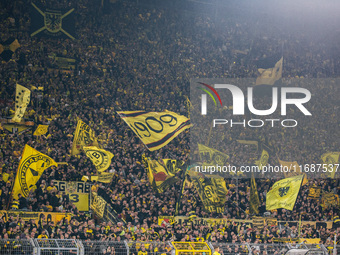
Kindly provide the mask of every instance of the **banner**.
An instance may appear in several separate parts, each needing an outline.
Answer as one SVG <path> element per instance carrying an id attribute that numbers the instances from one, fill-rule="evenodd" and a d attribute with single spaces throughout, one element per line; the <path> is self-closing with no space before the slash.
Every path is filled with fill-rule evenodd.
<path id="1" fill-rule="evenodd" d="M 91 208 L 98 217 L 103 218 L 107 203 L 104 199 L 95 192 L 92 192 L 92 199 Z"/>
<path id="2" fill-rule="evenodd" d="M 38 151 L 26 144 L 19 164 L 13 188 L 12 195 L 14 199 L 18 199 L 18 194 L 20 194 L 24 197 L 27 197 L 31 188 L 33 188 L 41 176 L 44 171 L 51 166 L 57 166 L 57 163 L 53 159 L 46 155 Z"/>
<path id="3" fill-rule="evenodd" d="M 20 122 L 24 115 L 27 107 L 29 105 L 30 99 L 31 91 L 23 86 L 16 84 L 16 89 L 15 108 L 15 113 L 13 119 L 12 117 L 12 121 L 16 122 Z"/>
<path id="4" fill-rule="evenodd" d="M 281 57 L 281 59 L 277 62 L 273 68 L 263 69 L 264 68 L 259 68 L 258 71 L 260 74 L 260 75 L 256 80 L 256 84 L 254 85 L 274 85 L 274 83 L 278 80 L 282 78 L 282 71 L 283 61 L 283 57 Z"/>
<path id="5" fill-rule="evenodd" d="M 79 211 L 89 211 L 89 194 L 91 189 L 91 185 L 87 183 L 81 182 L 69 181 L 71 182 L 60 181 L 56 181 L 56 180 L 52 182 L 54 182 L 54 186 L 56 186 L 57 190 L 65 193 L 69 198 L 70 202 L 71 202 L 76 206 Z"/>
<path id="6" fill-rule="evenodd" d="M 19 134 L 25 133 L 24 132 L 29 130 L 32 126 L 22 122 L 21 123 L 9 124 L 3 124 L 3 128 L 14 134 L 16 133 Z M 34 122 L 33 125 L 34 127 Z M 30 122 L 29 124 L 31 124 Z"/>
<path id="7" fill-rule="evenodd" d="M 260 202 L 259 198 L 258 193 L 256 182 L 256 181 L 253 174 L 252 175 L 250 186 L 250 196 L 249 200 L 250 204 L 249 208 L 250 214 L 259 214 L 259 210 Z"/>
<path id="8" fill-rule="evenodd" d="M 275 182 L 271 189 L 267 194 L 266 201 L 266 210 L 270 211 L 271 210 L 282 208 L 289 210 L 293 210 L 302 182 L 304 175 L 300 175 L 292 177 L 283 179 L 279 181 Z"/>
<path id="9" fill-rule="evenodd" d="M 76 130 L 74 136 L 71 153 L 72 156 L 79 154 L 81 150 L 85 146 L 97 146 L 98 148 L 98 143 L 93 130 L 85 123 L 80 119 L 78 119 Z"/>
<path id="10" fill-rule="evenodd" d="M 238 143 L 248 145 L 254 145 L 256 148 L 256 153 L 258 150 L 259 145 L 257 144 L 260 142 L 253 140 L 237 140 Z"/>
<path id="11" fill-rule="evenodd" d="M 35 136 L 39 136 L 44 135 L 48 132 L 49 125 L 38 125 L 38 126 L 33 135 Z"/>
<path id="12" fill-rule="evenodd" d="M 36 36 L 60 37 L 67 38 L 75 39 L 75 29 L 74 12 L 74 8 L 69 10 L 53 9 L 47 9 L 43 10 L 33 3 L 31 3 L 31 37 Z"/>
<path id="13" fill-rule="evenodd" d="M 263 229 L 265 224 L 266 224 L 265 218 L 263 217 L 254 217 L 252 218 L 253 226 L 254 227 L 255 227 L 259 229 L 260 230 L 262 230 Z"/>
<path id="14" fill-rule="evenodd" d="M 90 159 L 95 166 L 98 172 L 102 172 L 109 168 L 111 164 L 111 159 L 112 159 L 114 155 L 110 152 L 103 149 L 100 149 L 95 146 L 84 146 L 83 149 L 85 153 Z"/>
<path id="15" fill-rule="evenodd" d="M 172 185 L 178 181 L 178 178 L 174 176 L 177 172 L 181 171 L 182 162 L 180 162 L 176 160 L 168 159 L 164 159 L 160 161 L 154 160 L 149 159 L 151 158 L 146 158 L 145 162 L 145 157 L 142 161 L 147 163 L 148 176 L 149 180 L 150 183 L 157 192 L 162 193 Z"/>
<path id="16" fill-rule="evenodd" d="M 325 210 L 326 209 L 330 207 L 338 207 L 339 203 L 339 197 L 336 193 L 335 195 L 333 192 L 326 193 L 326 192 L 322 194 L 322 206 Z"/>
<path id="17" fill-rule="evenodd" d="M 262 153 L 260 159 L 255 161 L 255 164 L 259 167 L 259 171 L 260 169 L 261 171 L 263 166 L 267 166 L 268 162 L 269 156 L 268 152 L 266 150 L 262 150 Z"/>
<path id="18" fill-rule="evenodd" d="M 321 194 L 321 187 L 311 186 L 310 185 L 309 190 L 308 198 L 313 199 L 319 199 Z"/>
<path id="19" fill-rule="evenodd" d="M 191 127 L 190 120 L 186 117 L 175 113 L 170 111 L 158 112 L 134 111 L 121 111 L 117 113 L 120 115 L 120 116 L 129 126 L 134 132 L 142 141 L 150 151 L 154 151 L 159 149 L 163 147 L 173 140 L 174 138 L 185 130 Z"/>
<path id="20" fill-rule="evenodd" d="M 72 58 L 68 58 L 55 55 L 56 54 L 52 54 L 47 57 L 51 58 L 53 60 L 53 64 L 57 65 L 60 69 L 74 70 L 76 67 L 76 59 Z"/>
<path id="21" fill-rule="evenodd" d="M 54 180 L 53 182 L 57 189 L 59 191 L 67 193 L 84 193 L 89 194 L 91 190 L 91 185 L 88 183 L 72 181 L 68 182 L 66 181 L 62 181 Z"/>
<path id="22" fill-rule="evenodd" d="M 9 211 L 1 210 L 0 213 L 0 218 L 3 218 L 6 223 L 12 215 L 15 219 L 18 215 L 22 220 L 27 221 L 31 220 L 31 219 L 35 221 L 35 225 L 39 223 L 39 221 L 43 220 L 47 222 L 53 222 L 55 227 L 63 218 L 68 219 L 69 223 L 70 221 L 73 216 L 73 214 L 67 213 L 45 212 L 38 212 L 18 211 Z"/>
<path id="23" fill-rule="evenodd" d="M 209 166 L 216 165 L 217 164 L 221 166 L 228 165 L 228 161 L 229 157 L 228 155 L 223 153 L 219 151 L 208 147 L 201 144 L 198 144 L 198 147 L 200 159 L 202 162 L 202 166 L 207 165 L 205 166 Z"/>
<path id="24" fill-rule="evenodd" d="M 91 181 L 95 181 L 105 183 L 111 183 L 114 175 L 114 173 L 111 173 L 103 172 L 97 176 L 91 176 Z"/>
<path id="25" fill-rule="evenodd" d="M 12 37 L 12 38 L 7 39 L 5 42 L 1 42 L 0 45 L 0 57 L 6 62 L 7 62 L 12 59 L 12 56 L 15 51 L 20 47 L 18 40 Z"/>
<path id="26" fill-rule="evenodd" d="M 193 219 L 191 219 L 187 216 L 158 216 L 158 225 L 161 226 L 169 226 L 175 224 L 184 225 L 182 224 L 186 225 L 192 221 L 194 225 L 203 226 L 207 226 L 212 227 L 222 225 L 226 226 L 226 225 L 234 223 L 237 227 L 238 226 L 245 224 L 246 226 L 252 228 L 253 224 L 252 220 L 237 219 L 215 218 L 204 218 L 196 217 Z"/>
<path id="27" fill-rule="evenodd" d="M 189 171 L 188 173 L 200 197 L 202 202 L 203 202 L 204 208 L 207 212 L 211 212 L 224 213 L 224 207 L 226 200 L 226 196 L 228 192 L 224 179 L 222 177 L 214 175 L 209 175 L 209 178 L 200 173 L 193 171 Z"/>
<path id="28" fill-rule="evenodd" d="M 326 170 L 327 168 L 326 177 L 333 178 L 333 180 L 336 172 L 337 166 L 335 165 L 339 163 L 339 158 L 340 152 L 327 152 L 321 156 L 321 158 L 324 164 L 326 164 Z"/>

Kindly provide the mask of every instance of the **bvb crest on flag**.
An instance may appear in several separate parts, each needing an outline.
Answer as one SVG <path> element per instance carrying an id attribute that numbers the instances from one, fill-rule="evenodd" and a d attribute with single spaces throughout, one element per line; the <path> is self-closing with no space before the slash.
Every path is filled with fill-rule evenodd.
<path id="1" fill-rule="evenodd" d="M 73 156 L 79 154 L 81 150 L 85 146 L 97 146 L 98 148 L 98 143 L 93 130 L 85 123 L 80 119 L 78 119 L 77 125 L 73 141 L 71 155 Z"/>
<path id="2" fill-rule="evenodd" d="M 18 194 L 22 194 L 23 197 L 27 197 L 31 188 L 33 188 L 45 170 L 51 166 L 57 166 L 57 163 L 53 159 L 46 155 L 36 150 L 28 145 L 25 146 L 18 168 L 16 176 L 12 194 L 13 198 L 18 199 Z"/>
<path id="3" fill-rule="evenodd" d="M 49 125 L 38 125 L 38 126 L 33 135 L 35 136 L 39 136 L 44 135 L 48 132 Z"/>
<path id="4" fill-rule="evenodd" d="M 110 152 L 102 149 L 100 149 L 95 146 L 84 146 L 83 149 L 85 153 L 91 160 L 96 167 L 99 172 L 102 172 L 109 168 L 109 167 L 111 163 L 111 159 L 112 159 L 114 155 Z"/>

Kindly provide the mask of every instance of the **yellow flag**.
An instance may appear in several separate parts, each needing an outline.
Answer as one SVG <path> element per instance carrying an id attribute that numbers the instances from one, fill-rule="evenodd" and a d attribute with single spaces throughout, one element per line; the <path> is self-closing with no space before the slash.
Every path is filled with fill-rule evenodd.
<path id="1" fill-rule="evenodd" d="M 106 207 L 107 202 L 100 196 L 95 192 L 92 192 L 92 200 L 91 207 L 98 217 L 103 218 Z"/>
<path id="2" fill-rule="evenodd" d="M 72 156 L 79 154 L 81 150 L 84 146 L 97 146 L 98 148 L 98 143 L 93 130 L 85 123 L 80 119 L 78 119 L 76 130 L 74 136 L 71 153 Z"/>
<path id="3" fill-rule="evenodd" d="M 209 178 L 203 174 L 195 171 L 190 170 L 188 173 L 199 195 L 204 206 L 204 208 L 207 212 L 211 212 L 224 213 L 224 207 L 226 200 L 226 196 L 228 192 L 225 181 L 222 177 L 215 175 L 209 175 Z"/>
<path id="4" fill-rule="evenodd" d="M 85 175 L 81 178 L 81 181 L 86 182 L 89 180 L 89 177 Z"/>
<path id="5" fill-rule="evenodd" d="M 104 172 L 102 173 L 101 173 L 97 176 L 91 176 L 91 181 L 95 181 L 105 183 L 111 183 L 114 175 L 114 173 L 110 173 Z"/>
<path id="6" fill-rule="evenodd" d="M 236 140 L 237 142 L 241 144 L 252 145 L 256 146 L 256 151 L 258 151 L 258 143 L 260 142 L 253 140 Z"/>
<path id="7" fill-rule="evenodd" d="M 57 166 L 57 163 L 53 159 L 46 155 L 36 150 L 28 145 L 26 144 L 19 164 L 13 189 L 13 198 L 18 199 L 18 194 L 22 194 L 23 197 L 27 197 L 31 188 L 33 188 L 43 173 L 45 169 L 49 168 L 51 166 Z"/>
<path id="8" fill-rule="evenodd" d="M 282 78 L 282 72 L 283 60 L 283 56 L 275 65 L 273 68 L 263 69 L 262 68 L 258 69 L 258 71 L 260 74 L 260 75 L 256 80 L 256 85 L 262 85 L 260 84 L 270 85 L 274 85 L 275 82 L 281 78 Z"/>
<path id="9" fill-rule="evenodd" d="M 96 169 L 100 172 L 102 172 L 109 168 L 109 167 L 111 163 L 111 159 L 112 159 L 114 155 L 110 152 L 103 149 L 100 149 L 95 146 L 84 146 L 83 149 L 85 153 L 90 159 L 96 167 Z"/>
<path id="10" fill-rule="evenodd" d="M 309 189 L 309 191 L 308 198 L 313 199 L 319 199 L 321 194 L 321 187 L 314 186 L 310 186 Z"/>
<path id="11" fill-rule="evenodd" d="M 23 86 L 16 84 L 16 89 L 15 108 L 15 113 L 13 118 L 11 119 L 15 122 L 20 122 L 24 115 L 27 107 L 30 101 L 30 99 L 31 91 Z"/>
<path id="12" fill-rule="evenodd" d="M 253 174 L 252 175 L 250 189 L 250 196 L 249 201 L 250 199 L 250 204 L 249 211 L 250 209 L 250 214 L 258 214 L 259 212 L 260 201 L 259 199 L 258 192 L 257 188 L 256 181 Z"/>
<path id="13" fill-rule="evenodd" d="M 326 192 L 322 194 L 322 206 L 325 210 L 326 209 L 330 207 L 338 207 L 339 201 L 339 197 L 338 195 L 333 193 L 334 192 L 330 192 L 328 193 Z"/>
<path id="14" fill-rule="evenodd" d="M 154 160 L 147 158 L 147 164 L 148 176 L 150 183 L 153 187 L 155 189 L 160 193 L 164 192 L 167 189 L 174 183 L 178 181 L 178 178 L 175 177 L 175 174 L 181 170 L 182 163 L 176 160 L 168 159 L 164 159 L 160 161 Z"/>
<path id="15" fill-rule="evenodd" d="M 35 136 L 39 136 L 44 135 L 48 132 L 49 125 L 38 125 L 38 126 L 33 135 Z"/>
<path id="16" fill-rule="evenodd" d="M 283 169 L 288 169 L 288 172 L 284 171 L 284 174 L 285 178 L 291 177 L 294 176 L 303 174 L 301 172 L 301 170 L 299 164 L 298 165 L 297 161 L 291 162 L 285 161 L 281 161 L 280 159 L 278 160 Z"/>
<path id="17" fill-rule="evenodd" d="M 321 158 L 324 164 L 326 164 L 325 170 L 327 170 L 326 175 L 327 177 L 334 178 L 337 168 L 336 164 L 340 163 L 339 162 L 339 158 L 340 152 L 327 152 L 321 156 Z"/>
<path id="18" fill-rule="evenodd" d="M 205 165 L 209 166 L 218 164 L 219 166 L 223 166 L 228 164 L 229 155 L 228 157 L 228 155 L 217 150 L 203 145 L 202 144 L 198 144 L 199 156 L 203 166 Z"/>
<path id="19" fill-rule="evenodd" d="M 275 182 L 271 189 L 267 194 L 266 201 L 266 210 L 270 211 L 271 210 L 282 208 L 289 210 L 293 210 L 302 182 L 304 175 L 300 175 L 292 177 L 283 179 L 279 181 Z"/>
<path id="20" fill-rule="evenodd" d="M 263 166 L 267 166 L 268 162 L 269 156 L 268 152 L 265 150 L 263 150 L 261 154 L 261 158 L 260 159 L 255 161 L 255 163 L 259 168 L 261 171 Z"/>
<path id="21" fill-rule="evenodd" d="M 178 135 L 185 130 L 191 127 L 190 120 L 186 117 L 175 113 L 170 111 L 158 112 L 134 111 L 121 111 L 117 113 L 120 115 L 120 116 L 129 126 L 134 132 L 142 141 L 150 151 L 158 150 L 166 145 L 171 141 Z"/>

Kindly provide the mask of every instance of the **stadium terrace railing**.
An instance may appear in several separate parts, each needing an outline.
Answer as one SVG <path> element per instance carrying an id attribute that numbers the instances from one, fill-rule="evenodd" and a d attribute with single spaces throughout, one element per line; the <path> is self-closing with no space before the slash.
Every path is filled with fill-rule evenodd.
<path id="1" fill-rule="evenodd" d="M 86 241 L 71 239 L 0 239 L 0 255 L 14 255 L 18 254 L 29 255 L 44 255 L 46 254 L 57 255 L 61 254 L 66 255 L 102 255 L 106 254 L 123 255 L 138 255 L 139 253 L 150 255 L 174 255 L 175 251 L 174 248 L 170 242 L 153 242 L 99 241 Z M 213 247 L 219 246 L 224 255 L 231 255 L 238 254 L 242 255 L 263 254 L 289 254 L 288 250 L 297 249 L 303 249 L 310 252 L 307 254 L 333 254 L 333 250 L 329 253 L 323 245 L 287 244 L 239 243 L 208 243 L 209 247 L 212 249 L 211 254 L 214 252 Z M 195 255 L 204 254 L 206 252 L 195 251 Z M 340 246 L 337 246 L 337 251 L 340 252 Z"/>
<path id="2" fill-rule="evenodd" d="M 108 254 L 123 255 L 130 254 L 129 249 L 129 245 L 128 247 L 127 242 L 107 241 L 82 241 L 83 246 L 84 250 L 84 255 L 97 255 Z"/>

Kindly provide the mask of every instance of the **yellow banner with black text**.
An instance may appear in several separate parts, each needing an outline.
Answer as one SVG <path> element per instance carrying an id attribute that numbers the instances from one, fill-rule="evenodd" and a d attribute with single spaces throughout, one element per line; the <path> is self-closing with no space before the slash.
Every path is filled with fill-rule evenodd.
<path id="1" fill-rule="evenodd" d="M 41 221 L 52 222 L 53 222 L 55 226 L 59 222 L 64 218 L 70 221 L 73 214 L 67 213 L 44 212 L 38 212 L 18 211 L 9 211 L 1 210 L 0 213 L 0 218 L 4 219 L 6 223 L 10 217 L 18 217 L 27 222 L 27 221 L 32 220 L 37 224 Z"/>
<path id="2" fill-rule="evenodd" d="M 163 147 L 173 140 L 177 136 L 185 130 L 191 127 L 190 120 L 186 117 L 175 113 L 170 111 L 158 112 L 134 111 L 122 111 L 118 112 L 120 116 L 128 125 L 141 140 L 151 152 L 159 149 Z"/>

